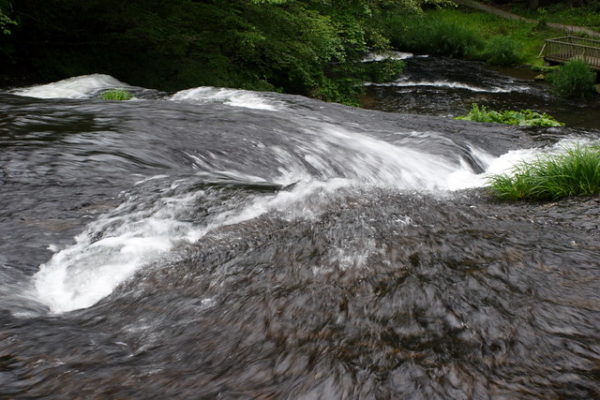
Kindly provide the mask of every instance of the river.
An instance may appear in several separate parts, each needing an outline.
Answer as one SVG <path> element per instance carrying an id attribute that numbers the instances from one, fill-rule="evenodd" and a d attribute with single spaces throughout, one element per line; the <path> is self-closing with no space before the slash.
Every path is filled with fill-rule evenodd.
<path id="1" fill-rule="evenodd" d="M 479 64 L 422 58 L 410 58 L 407 73 L 396 82 L 369 87 L 364 106 L 393 112 L 353 108 L 290 95 L 202 87 L 171 94 L 130 86 L 106 75 L 88 75 L 50 84 L 0 92 L 0 399 L 98 399 L 600 399 L 600 198 L 573 199 L 541 204 L 496 202 L 485 189 L 490 174 L 506 172 L 519 162 L 600 139 L 594 105 L 585 110 L 545 94 L 539 84 L 482 68 Z M 451 116 L 462 114 L 474 100 L 489 105 L 513 103 L 552 112 L 572 127 L 533 129 L 451 120 Z M 137 98 L 126 102 L 102 102 L 98 94 L 111 87 L 128 87 Z M 479 71 L 475 81 L 465 81 L 469 67 Z M 446 75 L 429 75 L 436 69 Z"/>

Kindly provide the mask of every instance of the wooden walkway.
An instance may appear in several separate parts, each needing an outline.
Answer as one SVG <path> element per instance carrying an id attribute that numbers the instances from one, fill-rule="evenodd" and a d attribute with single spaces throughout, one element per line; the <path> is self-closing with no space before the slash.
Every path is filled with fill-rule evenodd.
<path id="1" fill-rule="evenodd" d="M 546 40 L 539 56 L 550 62 L 563 63 L 573 60 L 581 60 L 587 63 L 593 69 L 600 71 L 600 40 L 571 36 L 565 36 Z"/>

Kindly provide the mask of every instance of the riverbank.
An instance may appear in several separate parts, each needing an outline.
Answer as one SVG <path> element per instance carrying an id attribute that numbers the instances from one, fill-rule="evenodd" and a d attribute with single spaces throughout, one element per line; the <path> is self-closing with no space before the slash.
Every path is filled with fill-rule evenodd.
<path id="1" fill-rule="evenodd" d="M 525 67 L 518 66 L 508 67 L 492 67 L 482 62 L 433 56 L 425 57 L 417 56 L 405 60 L 406 66 L 402 75 L 393 82 L 368 86 L 362 100 L 362 107 L 397 113 L 405 113 L 447 117 L 448 119 L 467 114 L 474 103 L 496 110 L 532 109 L 538 112 L 548 113 L 569 127 L 575 128 L 600 130 L 600 96 L 596 96 L 585 102 L 559 97 L 553 94 L 547 82 L 534 80 L 535 72 Z"/>
<path id="2" fill-rule="evenodd" d="M 472 0 L 456 0 L 457 4 L 508 19 L 547 26 L 554 29 L 561 30 L 569 34 L 574 33 L 600 38 L 600 6 L 590 5 L 578 7 L 574 7 L 563 4 L 556 4 L 548 8 L 541 7 L 536 10 L 530 9 L 525 3 L 487 4 Z"/>
<path id="3" fill-rule="evenodd" d="M 509 50 L 514 54 L 514 64 L 523 64 L 537 71 L 549 69 L 542 58 L 538 57 L 545 39 L 562 35 L 560 31 L 551 27 L 522 20 L 507 19 L 496 15 L 467 8 L 440 8 L 428 10 L 423 16 L 417 16 L 408 20 L 406 32 L 419 25 L 442 24 L 453 27 L 453 36 L 448 39 L 455 42 L 462 42 L 464 47 L 469 49 L 462 55 L 468 59 L 489 61 L 491 53 L 498 50 L 494 49 L 494 42 L 503 40 L 511 46 Z M 419 42 L 414 40 L 414 44 L 409 44 L 410 50 L 419 52 Z M 406 40 L 401 38 L 396 44 L 403 45 Z"/>
<path id="4" fill-rule="evenodd" d="M 522 3 L 516 2 L 504 5 L 497 5 L 501 8 L 524 17 L 534 19 L 545 21 L 549 24 L 556 24 L 564 26 L 574 26 L 586 29 L 578 31 L 586 34 L 600 38 L 600 3 L 596 2 L 574 7 L 570 4 L 560 2 L 533 10 L 529 9 L 524 2 Z"/>

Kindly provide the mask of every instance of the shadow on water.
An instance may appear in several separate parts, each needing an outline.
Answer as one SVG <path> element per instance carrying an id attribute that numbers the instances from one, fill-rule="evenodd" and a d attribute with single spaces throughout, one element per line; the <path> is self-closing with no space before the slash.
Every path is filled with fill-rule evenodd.
<path id="1" fill-rule="evenodd" d="M 600 399 L 600 262 L 600 199 L 567 199 L 547 204 L 505 204 L 492 200 L 483 187 L 485 173 L 578 140 L 598 138 L 598 132 L 562 128 L 530 130 L 432 117 L 355 109 L 294 96 L 205 88 L 172 96 L 154 96 L 123 104 L 101 102 L 93 98 L 37 100 L 0 93 L 0 151 L 0 398 L 343 399 Z M 503 90 L 523 83 L 494 76 L 462 84 Z M 374 92 L 399 88 L 371 87 Z"/>

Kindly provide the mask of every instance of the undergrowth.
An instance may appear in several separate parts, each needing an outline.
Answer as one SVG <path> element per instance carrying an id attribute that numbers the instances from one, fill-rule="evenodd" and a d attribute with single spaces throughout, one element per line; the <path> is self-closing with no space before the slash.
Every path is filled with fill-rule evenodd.
<path id="1" fill-rule="evenodd" d="M 510 20 L 486 13 L 469 10 L 452 8 L 431 9 L 421 17 L 398 17 L 399 25 L 405 28 L 390 29 L 391 43 L 399 49 L 414 52 L 453 56 L 449 53 L 443 54 L 443 49 L 436 52 L 430 52 L 429 37 L 428 31 L 437 29 L 428 27 L 432 24 L 455 27 L 444 31 L 448 41 L 454 41 L 456 37 L 461 37 L 458 41 L 464 55 L 470 58 L 483 60 L 498 65 L 508 65 L 514 63 L 523 63 L 535 68 L 544 69 L 544 60 L 538 57 L 539 52 L 547 38 L 559 36 L 563 33 L 547 27 L 521 21 Z M 419 39 L 421 32 L 425 32 L 422 40 Z M 401 38 L 405 34 L 408 39 Z M 454 54 L 460 53 L 453 50 Z"/>
<path id="2" fill-rule="evenodd" d="M 484 47 L 484 43 L 476 32 L 458 21 L 448 20 L 430 16 L 430 14 L 403 16 L 394 16 L 386 21 L 391 42 L 394 47 L 401 50 L 434 55 L 440 55 L 459 58 L 464 57 L 473 57 Z"/>
<path id="3" fill-rule="evenodd" d="M 472 104 L 470 112 L 465 116 L 456 117 L 457 120 L 466 120 L 478 122 L 500 123 L 520 126 L 535 127 L 548 127 L 563 126 L 564 124 L 558 121 L 553 117 L 544 113 L 539 113 L 529 109 L 525 109 L 517 111 L 513 110 L 493 111 L 484 106 L 480 106 L 477 104 Z"/>
<path id="4" fill-rule="evenodd" d="M 517 42 L 508 36 L 494 36 L 488 41 L 482 54 L 483 57 L 489 64 L 503 66 L 508 66 L 520 63 L 522 60 L 521 50 Z"/>
<path id="5" fill-rule="evenodd" d="M 566 197 L 585 195 L 589 196 L 600 194 L 600 146 L 585 146 L 568 149 L 566 154 L 542 157 L 532 162 L 524 162 L 515 167 L 511 175 L 494 175 L 490 180 L 491 185 L 490 190 L 497 198 L 504 200 L 553 200 Z"/>

